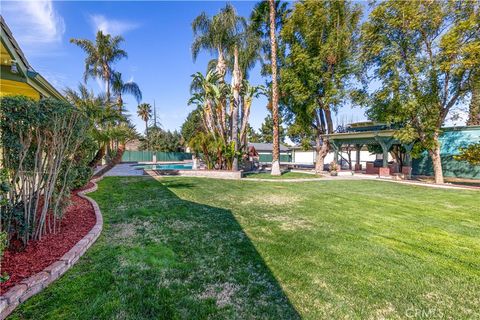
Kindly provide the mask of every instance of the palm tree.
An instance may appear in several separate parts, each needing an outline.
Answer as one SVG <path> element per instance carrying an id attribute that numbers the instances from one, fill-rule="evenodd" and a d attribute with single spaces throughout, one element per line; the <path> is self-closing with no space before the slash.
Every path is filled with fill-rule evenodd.
<path id="1" fill-rule="evenodd" d="M 87 39 L 70 39 L 71 43 L 75 44 L 84 50 L 87 55 L 85 61 L 84 81 L 86 82 L 89 77 L 94 77 L 99 78 L 105 81 L 106 89 L 106 96 L 107 102 L 110 102 L 110 90 L 113 70 L 112 69 L 112 64 L 121 59 L 127 57 L 127 53 L 119 47 L 124 40 L 122 36 L 115 36 L 113 37 L 109 34 L 104 35 L 102 31 L 98 31 L 96 35 L 95 43 Z"/>
<path id="2" fill-rule="evenodd" d="M 272 164 L 271 175 L 281 175 L 279 157 L 279 129 L 278 94 L 277 71 L 277 53 L 276 32 L 275 21 L 276 17 L 276 13 L 275 0 L 269 0 L 270 16 L 270 36 L 271 58 L 271 62 L 272 84 L 271 90 L 272 94 L 271 99 L 273 122 L 273 141 L 272 160 Z"/>
<path id="3" fill-rule="evenodd" d="M 227 48 L 231 45 L 233 36 L 238 23 L 238 18 L 232 5 L 228 4 L 219 13 L 211 18 L 204 12 L 197 16 L 192 23 L 192 27 L 194 34 L 194 41 L 191 48 L 193 57 L 195 61 L 201 49 L 211 52 L 217 52 L 217 63 L 216 70 L 222 81 L 226 72 L 226 65 L 225 56 Z"/>
<path id="4" fill-rule="evenodd" d="M 240 133 L 240 142 L 245 149 L 247 146 L 248 120 L 249 122 L 250 109 L 253 99 L 258 97 L 262 95 L 266 95 L 266 89 L 263 85 L 257 86 L 253 86 L 246 80 L 244 80 L 242 86 L 242 97 L 244 97 L 242 119 Z"/>
<path id="5" fill-rule="evenodd" d="M 123 104 L 122 94 L 131 94 L 136 100 L 139 104 L 142 98 L 142 93 L 137 83 L 132 81 L 124 82 L 122 78 L 122 74 L 119 72 L 113 72 L 111 81 L 112 91 L 116 97 L 117 101 L 117 105 L 120 112 L 122 112 Z"/>
<path id="6" fill-rule="evenodd" d="M 228 87 L 223 83 L 219 82 L 220 75 L 214 70 L 210 70 L 205 77 L 202 73 L 198 72 L 192 75 L 192 80 L 191 87 L 192 97 L 189 101 L 189 105 L 193 103 L 201 107 L 203 117 L 206 130 L 210 132 L 215 137 L 219 136 L 225 144 L 226 142 L 226 128 L 222 119 L 224 115 L 224 110 L 222 104 L 222 99 L 228 95 Z"/>
<path id="7" fill-rule="evenodd" d="M 146 128 L 146 137 L 148 140 L 148 120 L 151 118 L 152 114 L 152 109 L 150 104 L 146 103 L 141 103 L 143 104 L 138 105 L 137 109 L 137 113 L 140 118 L 145 122 Z"/>
<path id="8" fill-rule="evenodd" d="M 115 135 L 112 135 L 110 128 L 120 121 L 126 121 L 126 119 L 116 110 L 112 108 L 107 104 L 105 95 L 96 95 L 81 83 L 78 87 L 78 92 L 68 87 L 65 91 L 65 95 L 68 101 L 81 110 L 86 117 L 90 120 L 92 124 L 90 133 L 99 146 L 96 154 L 89 164 L 90 167 L 95 167 L 101 159 L 105 156 L 107 148 L 112 140 L 115 139 Z"/>

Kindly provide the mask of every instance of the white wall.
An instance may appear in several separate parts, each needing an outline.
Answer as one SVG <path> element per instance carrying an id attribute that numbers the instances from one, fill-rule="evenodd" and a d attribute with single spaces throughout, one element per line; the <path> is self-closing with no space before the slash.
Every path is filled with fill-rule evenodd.
<path id="1" fill-rule="evenodd" d="M 315 163 L 316 156 L 314 150 L 304 151 L 296 150 L 292 152 L 292 161 L 297 164 L 311 165 Z M 374 161 L 376 158 L 375 154 L 371 154 L 370 152 L 361 150 L 360 155 L 360 160 L 361 164 L 365 167 L 366 166 L 366 162 L 370 161 Z M 334 158 L 334 152 L 329 152 L 325 159 L 325 164 L 331 163 Z M 356 162 L 356 151 L 352 150 L 351 154 L 352 164 L 353 166 Z M 340 154 L 346 159 L 348 159 L 348 155 L 345 151 Z"/>

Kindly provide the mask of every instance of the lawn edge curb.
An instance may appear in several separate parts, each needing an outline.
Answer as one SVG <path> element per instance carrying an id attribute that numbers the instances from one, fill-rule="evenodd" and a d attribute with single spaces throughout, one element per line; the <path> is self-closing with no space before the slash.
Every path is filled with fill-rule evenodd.
<path id="1" fill-rule="evenodd" d="M 80 197 L 90 202 L 95 212 L 96 222 L 90 231 L 57 261 L 51 264 L 41 271 L 23 280 L 19 283 L 0 296 L 0 320 L 3 320 L 15 310 L 19 305 L 40 292 L 50 284 L 59 278 L 70 269 L 89 248 L 93 245 L 100 235 L 103 228 L 103 217 L 97 203 L 91 198 L 86 195 L 87 194 L 96 191 L 98 187 L 97 182 L 104 178 L 101 176 L 91 180 L 93 186 L 77 193 Z"/>

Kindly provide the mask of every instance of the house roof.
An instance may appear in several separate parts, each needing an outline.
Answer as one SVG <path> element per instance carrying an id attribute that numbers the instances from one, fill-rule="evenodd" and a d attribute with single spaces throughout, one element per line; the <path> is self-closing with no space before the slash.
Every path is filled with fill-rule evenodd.
<path id="1" fill-rule="evenodd" d="M 58 99 L 65 100 L 62 94 L 50 84 L 47 80 L 34 70 L 32 66 L 29 63 L 5 21 L 3 17 L 0 14 L 1 37 L 2 53 L 4 48 L 5 50 L 11 58 L 16 62 L 18 71 L 16 74 L 12 73 L 8 69 L 8 65 L 2 67 L 1 79 L 8 81 L 15 81 L 25 83 L 41 94 L 42 96 L 53 97 Z"/>
<path id="2" fill-rule="evenodd" d="M 268 151 L 270 152 L 273 151 L 273 144 L 271 143 L 250 143 L 247 145 L 252 146 L 253 146 L 257 152 Z M 290 148 L 284 145 L 280 144 L 280 151 L 283 152 L 281 151 L 285 152 L 290 150 Z"/>

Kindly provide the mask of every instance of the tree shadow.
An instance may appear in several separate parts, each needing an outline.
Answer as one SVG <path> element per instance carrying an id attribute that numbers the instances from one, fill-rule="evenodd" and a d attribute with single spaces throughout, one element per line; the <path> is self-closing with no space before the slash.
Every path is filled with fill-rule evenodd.
<path id="1" fill-rule="evenodd" d="M 189 201 L 176 195 L 188 189 L 195 190 L 195 184 L 176 180 L 163 180 L 144 177 L 109 177 L 99 182 L 99 189 L 90 195 L 100 206 L 104 220 L 104 227 L 101 236 L 72 269 L 38 295 L 22 304 L 12 315 L 12 319 L 48 319 L 52 318 L 73 319 L 277 319 L 300 319 L 300 316 L 270 269 L 230 210 Z"/>
<path id="2" fill-rule="evenodd" d="M 164 243 L 173 250 L 176 256 L 182 257 L 182 264 L 189 265 L 190 270 L 186 273 L 191 286 L 199 289 L 189 298 L 210 306 L 213 302 L 215 306 L 210 315 L 245 318 L 300 319 L 300 317 L 270 269 L 230 210 L 198 203 L 182 199 L 175 194 L 172 190 L 191 189 L 196 185 L 179 181 L 158 180 L 151 178 L 156 182 L 154 189 L 160 189 L 160 197 L 172 204 L 161 210 L 169 216 L 162 224 L 162 231 L 169 234 Z M 177 276 L 182 273 L 177 270 L 172 273 Z"/>
<path id="3" fill-rule="evenodd" d="M 135 287 L 142 288 L 134 294 L 141 297 L 142 307 L 126 301 L 124 307 L 129 318 L 154 318 L 160 315 L 163 319 L 174 318 L 192 319 L 223 318 L 300 319 L 300 316 L 270 269 L 230 210 L 181 199 L 176 193 L 195 188 L 195 184 L 180 180 L 156 179 L 149 177 L 143 177 L 137 182 L 131 177 L 123 187 L 115 189 L 113 196 L 118 199 L 134 198 L 132 205 L 137 215 L 131 210 L 120 213 L 113 211 L 106 211 L 104 215 L 107 224 L 114 222 L 105 237 L 116 237 L 116 226 L 132 224 L 132 219 L 141 238 L 137 238 L 127 251 L 123 250 L 116 258 L 122 260 L 124 265 L 131 263 L 150 266 L 144 270 L 136 270 Z M 102 210 L 115 204 L 102 199 L 97 199 Z M 166 301 L 151 293 L 157 291 L 170 298 Z M 152 282 L 162 283 L 158 289 L 152 289 Z"/>

